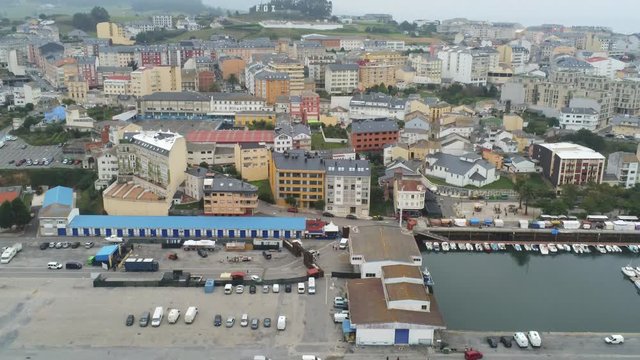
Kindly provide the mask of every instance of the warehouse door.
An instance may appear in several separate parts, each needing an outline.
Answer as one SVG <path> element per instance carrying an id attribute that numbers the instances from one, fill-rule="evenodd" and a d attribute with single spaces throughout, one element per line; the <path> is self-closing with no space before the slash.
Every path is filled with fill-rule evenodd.
<path id="1" fill-rule="evenodd" d="M 409 329 L 396 329 L 395 332 L 395 339 L 394 343 L 397 345 L 408 344 L 409 342 Z"/>

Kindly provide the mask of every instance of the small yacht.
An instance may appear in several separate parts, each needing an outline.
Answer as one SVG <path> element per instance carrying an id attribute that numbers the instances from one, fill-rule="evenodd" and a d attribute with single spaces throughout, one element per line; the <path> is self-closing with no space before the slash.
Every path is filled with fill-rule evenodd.
<path id="1" fill-rule="evenodd" d="M 440 244 L 439 242 L 434 242 L 433 245 L 434 252 L 435 251 L 437 252 L 440 251 Z"/>
<path id="2" fill-rule="evenodd" d="M 539 245 L 540 253 L 543 255 L 548 255 L 549 253 L 549 249 L 546 244 L 541 244 Z"/>
<path id="3" fill-rule="evenodd" d="M 427 241 L 426 240 L 425 245 L 426 250 L 431 251 L 433 250 L 433 246 L 431 242 Z"/>
<path id="4" fill-rule="evenodd" d="M 636 245 L 628 245 L 627 248 L 633 253 L 638 253 L 639 251 L 638 246 Z"/>
<path id="5" fill-rule="evenodd" d="M 474 249 L 473 245 L 470 243 L 466 243 L 466 247 L 467 251 L 473 251 Z"/>
<path id="6" fill-rule="evenodd" d="M 457 250 L 457 244 L 454 242 L 450 242 L 449 245 L 451 250 L 453 251 Z"/>
<path id="7" fill-rule="evenodd" d="M 607 251 L 604 245 L 599 244 L 594 247 L 598 250 L 596 251 L 600 252 L 602 254 L 608 253 L 607 252 Z"/>
<path id="8" fill-rule="evenodd" d="M 622 267 L 621 270 L 624 275 L 628 277 L 633 277 L 637 276 L 637 274 L 634 268 L 630 266 L 624 266 L 626 267 Z"/>
<path id="9" fill-rule="evenodd" d="M 524 249 L 527 251 L 532 251 L 532 249 L 530 245 L 526 244 L 524 244 Z"/>
<path id="10" fill-rule="evenodd" d="M 447 242 L 442 242 L 441 246 L 442 250 L 448 252 L 450 249 L 449 243 Z"/>
<path id="11" fill-rule="evenodd" d="M 635 270 L 638 276 L 640 276 L 640 266 L 638 267 L 636 267 Z"/>
<path id="12" fill-rule="evenodd" d="M 433 286 L 434 284 L 434 282 L 430 273 L 426 267 L 425 267 L 422 272 L 424 285 L 429 286 Z"/>
<path id="13" fill-rule="evenodd" d="M 477 243 L 475 245 L 475 250 L 479 252 L 483 251 L 483 246 L 481 244 Z"/>
<path id="14" fill-rule="evenodd" d="M 614 252 L 622 252 L 622 250 L 619 246 L 615 245 L 612 245 L 612 247 L 614 250 Z"/>
<path id="15" fill-rule="evenodd" d="M 498 251 L 499 249 L 498 245 L 494 243 L 491 243 L 490 246 L 492 251 Z"/>
<path id="16" fill-rule="evenodd" d="M 522 248 L 520 244 L 515 244 L 513 245 L 515 249 L 517 252 L 521 252 L 522 250 Z"/>
<path id="17" fill-rule="evenodd" d="M 550 242 L 547 246 L 550 253 L 557 253 L 558 251 L 558 249 L 555 244 L 551 243 Z"/>
<path id="18" fill-rule="evenodd" d="M 640 292 L 640 280 L 636 280 L 638 281 L 634 281 L 634 285 L 636 286 L 637 290 L 639 290 Z"/>
<path id="19" fill-rule="evenodd" d="M 607 252 L 612 252 L 615 250 L 609 245 L 605 245 L 605 248 Z"/>

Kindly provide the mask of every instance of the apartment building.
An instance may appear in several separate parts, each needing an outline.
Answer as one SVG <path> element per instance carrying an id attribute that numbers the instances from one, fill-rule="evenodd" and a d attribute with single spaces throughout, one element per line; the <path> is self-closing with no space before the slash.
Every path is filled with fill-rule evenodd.
<path id="1" fill-rule="evenodd" d="M 394 97 L 380 93 L 375 93 L 367 94 L 359 93 L 352 97 L 349 103 L 349 115 L 351 119 L 393 118 L 391 119 L 403 120 L 405 119 L 407 102 L 406 99 Z"/>
<path id="2" fill-rule="evenodd" d="M 268 71 L 276 73 L 283 73 L 288 75 L 289 84 L 288 87 L 289 92 L 293 95 L 300 95 L 305 89 L 304 63 L 291 59 L 273 59 L 268 63 L 267 68 Z"/>
<path id="3" fill-rule="evenodd" d="M 258 188 L 241 180 L 224 176 L 217 175 L 212 177 L 206 177 L 203 184 L 204 200 L 204 214 L 216 216 L 252 216 L 255 210 L 258 206 Z"/>
<path id="4" fill-rule="evenodd" d="M 317 89 L 325 89 L 326 79 L 326 69 L 327 65 L 331 64 L 335 64 L 336 60 L 336 55 L 331 53 L 315 56 L 310 56 L 305 59 L 305 65 L 308 69 L 309 73 L 309 78 L 314 80 Z"/>
<path id="5" fill-rule="evenodd" d="M 357 152 L 376 151 L 383 150 L 384 146 L 388 144 L 392 144 L 398 142 L 399 130 L 397 122 L 391 119 L 377 119 L 375 120 L 368 120 L 352 121 L 351 141 L 353 147 Z"/>
<path id="6" fill-rule="evenodd" d="M 492 48 L 472 48 L 456 46 L 445 48 L 437 54 L 438 58 L 442 61 L 442 77 L 459 83 L 482 86 L 487 85 L 489 72 L 498 68 L 498 61 L 499 59 L 498 52 Z"/>
<path id="7" fill-rule="evenodd" d="M 371 177 L 370 165 L 368 160 L 348 160 L 325 160 L 326 175 L 325 188 L 325 210 L 337 216 L 345 216 L 349 214 L 365 218 L 369 216 Z"/>
<path id="8" fill-rule="evenodd" d="M 217 116 L 226 116 L 233 117 L 237 113 L 241 112 L 260 111 L 265 111 L 267 108 L 264 98 L 248 95 L 244 93 L 207 93 L 207 95 L 210 99 L 210 114 Z"/>
<path id="9" fill-rule="evenodd" d="M 96 189 L 100 190 L 108 187 L 111 182 L 115 180 L 119 174 L 118 169 L 118 159 L 116 149 L 117 148 L 113 147 L 112 148 L 101 150 L 98 154 L 94 155 L 98 178 L 95 183 Z"/>
<path id="10" fill-rule="evenodd" d="M 393 186 L 393 192 L 394 210 L 396 214 L 408 214 L 412 215 L 416 214 L 420 214 L 425 207 L 425 202 L 427 187 L 417 178 L 404 178 L 401 176 L 394 177 Z"/>
<path id="11" fill-rule="evenodd" d="M 255 85 L 255 89 L 254 94 L 257 96 L 265 99 L 268 105 L 274 105 L 279 96 L 288 96 L 292 93 L 290 88 L 291 84 L 289 74 L 282 72 L 277 72 L 263 71 L 256 74 L 254 79 Z"/>
<path id="12" fill-rule="evenodd" d="M 122 25 L 116 23 L 108 22 L 104 22 L 96 24 L 97 38 L 102 39 L 109 39 L 113 45 L 132 45 L 136 42 L 130 39 L 125 29 Z"/>
<path id="13" fill-rule="evenodd" d="M 141 96 L 137 100 L 137 106 L 138 116 L 146 119 L 167 118 L 205 118 L 207 114 L 211 112 L 212 98 L 204 94 L 192 92 L 154 92 L 153 94 Z"/>
<path id="14" fill-rule="evenodd" d="M 158 29 L 169 29 L 173 28 L 173 16 L 171 15 L 154 15 L 152 18 L 152 22 L 154 27 Z"/>
<path id="15" fill-rule="evenodd" d="M 396 81 L 396 71 L 398 67 L 396 65 L 384 63 L 375 63 L 364 61 L 359 62 L 359 86 L 364 89 L 382 84 L 389 85 L 395 85 Z"/>
<path id="16" fill-rule="evenodd" d="M 243 74 L 247 64 L 242 58 L 238 57 L 221 57 L 218 62 L 219 64 L 219 68 L 222 74 L 224 80 L 229 80 L 232 74 L 236 80 L 240 81 L 241 77 Z"/>
<path id="17" fill-rule="evenodd" d="M 397 51 L 371 51 L 373 52 L 368 52 L 363 55 L 362 58 L 365 62 L 376 63 L 382 63 L 392 65 L 398 67 L 404 66 L 407 60 L 407 56 L 401 52 Z"/>
<path id="18" fill-rule="evenodd" d="M 207 168 L 196 166 L 198 167 L 190 167 L 185 171 L 184 194 L 189 197 L 195 200 L 199 201 L 204 198 L 204 181 L 208 174 L 209 174 L 209 170 Z M 187 147 L 188 150 L 188 144 Z"/>
<path id="19" fill-rule="evenodd" d="M 557 187 L 567 184 L 584 185 L 590 183 L 602 183 L 605 166 L 605 157 L 599 153 L 589 148 L 580 145 L 569 143 L 545 143 L 543 144 L 533 144 L 530 151 L 532 160 L 537 160 L 544 176 L 551 181 L 552 184 Z"/>
<path id="20" fill-rule="evenodd" d="M 234 164 L 237 170 L 245 181 L 257 181 L 269 179 L 269 164 L 271 159 L 271 155 L 270 151 L 271 143 L 237 143 L 234 147 Z"/>
<path id="21" fill-rule="evenodd" d="M 607 160 L 606 174 L 615 176 L 618 185 L 627 189 L 632 188 L 638 183 L 640 182 L 640 161 L 637 153 L 619 152 L 615 152 L 610 154 Z"/>
<path id="22" fill-rule="evenodd" d="M 559 123 L 561 128 L 568 130 L 579 131 L 577 130 L 585 129 L 593 132 L 597 129 L 599 121 L 599 116 L 598 112 L 591 108 L 570 107 L 566 107 L 561 110 L 560 114 Z"/>
<path id="23" fill-rule="evenodd" d="M 320 115 L 320 96 L 316 93 L 312 91 L 303 91 L 301 95 L 291 96 L 290 99 L 290 116 L 295 120 L 300 120 L 305 124 L 309 121 L 319 121 Z"/>
<path id="24" fill-rule="evenodd" d="M 325 159 L 310 154 L 302 150 L 291 150 L 283 153 L 273 152 L 269 168 L 269 180 L 272 192 L 277 205 L 284 206 L 290 205 L 286 202 L 289 197 L 295 199 L 297 206 L 303 208 L 312 208 L 315 202 L 319 200 L 324 200 L 325 178 Z"/>
<path id="25" fill-rule="evenodd" d="M 153 67 L 142 67 L 131 73 L 131 94 L 138 97 L 148 95 L 159 92 L 182 92 L 182 73 L 180 68 L 176 66 L 155 66 Z"/>
<path id="26" fill-rule="evenodd" d="M 135 48 L 132 46 L 100 46 L 98 53 L 98 62 L 101 67 L 118 67 L 122 68 L 129 67 L 132 62 L 136 60 Z M 141 64 L 138 65 L 142 66 Z"/>
<path id="27" fill-rule="evenodd" d="M 438 85 L 442 83 L 442 60 L 434 56 L 423 54 L 410 54 L 408 58 L 408 62 L 413 69 L 415 69 L 415 75 L 412 81 L 417 84 L 434 84 Z"/>
<path id="28" fill-rule="evenodd" d="M 324 89 L 330 94 L 350 94 L 358 88 L 359 82 L 359 72 L 360 68 L 358 64 L 327 64 L 324 77 Z"/>
<path id="29" fill-rule="evenodd" d="M 113 75 L 115 76 L 110 76 L 103 80 L 103 93 L 106 95 L 110 95 L 114 96 L 121 95 L 131 95 L 131 89 L 130 87 L 131 83 L 131 77 L 128 75 Z"/>
<path id="30" fill-rule="evenodd" d="M 117 147 L 118 167 L 118 179 L 102 193 L 105 211 L 110 215 L 149 215 L 160 216 L 167 215 L 173 195 L 185 179 L 186 143 L 184 137 L 176 133 L 166 132 L 141 132 L 134 135 L 126 134 Z"/>

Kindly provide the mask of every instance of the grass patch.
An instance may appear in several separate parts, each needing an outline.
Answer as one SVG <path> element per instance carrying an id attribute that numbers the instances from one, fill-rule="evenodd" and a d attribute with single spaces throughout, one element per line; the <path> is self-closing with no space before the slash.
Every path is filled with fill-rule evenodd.
<path id="1" fill-rule="evenodd" d="M 19 135 L 20 138 L 30 145 L 36 146 L 51 145 L 55 145 L 66 142 L 71 138 L 67 132 L 60 132 L 51 134 L 47 132 L 33 132 Z"/>
<path id="2" fill-rule="evenodd" d="M 100 215 L 104 214 L 104 208 L 101 193 L 93 188 L 88 189 L 77 192 L 76 206 L 77 206 L 81 214 L 86 215 Z"/>
<path id="3" fill-rule="evenodd" d="M 178 204 L 173 206 L 173 209 L 178 210 L 203 210 L 203 201 L 197 201 L 195 202 L 183 204 Z"/>
<path id="4" fill-rule="evenodd" d="M 253 181 L 249 183 L 257 187 L 258 187 L 259 191 L 258 192 L 258 198 L 263 201 L 273 204 L 275 203 L 274 200 L 270 185 L 269 180 L 261 180 L 257 181 Z"/>
<path id="5" fill-rule="evenodd" d="M 319 133 L 316 133 L 312 134 L 312 149 L 315 150 L 325 150 L 342 148 L 346 147 L 348 143 L 348 139 L 345 139 L 344 143 L 326 143 L 323 138 L 321 133 L 317 132 Z"/>
<path id="6" fill-rule="evenodd" d="M 500 179 L 492 183 L 480 188 L 479 189 L 486 190 L 513 190 L 514 186 L 514 184 L 510 178 L 502 176 Z M 471 186 L 467 186 L 464 188 L 474 189 L 478 189 L 478 188 L 479 187 Z"/>
<path id="7" fill-rule="evenodd" d="M 447 185 L 446 181 L 442 180 L 442 179 L 430 176 L 425 176 L 429 181 L 436 185 L 443 185 L 452 186 L 448 184 Z"/>
<path id="8" fill-rule="evenodd" d="M 22 199 L 28 209 L 30 209 L 34 195 L 33 193 L 23 193 Z"/>

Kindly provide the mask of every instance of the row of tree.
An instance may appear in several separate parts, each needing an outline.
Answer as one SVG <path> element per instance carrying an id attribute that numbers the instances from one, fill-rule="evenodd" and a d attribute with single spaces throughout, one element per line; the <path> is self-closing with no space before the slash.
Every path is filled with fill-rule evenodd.
<path id="1" fill-rule="evenodd" d="M 9 228 L 15 225 L 20 228 L 27 224 L 31 219 L 31 215 L 25 204 L 21 198 L 16 198 L 11 202 L 7 201 L 3 202 L 0 206 L 0 228 Z"/>
<path id="2" fill-rule="evenodd" d="M 110 16 L 108 12 L 105 8 L 96 6 L 88 13 L 75 13 L 72 18 L 72 24 L 74 27 L 84 31 L 96 31 L 96 27 L 97 23 L 106 22 L 110 20 Z"/>

